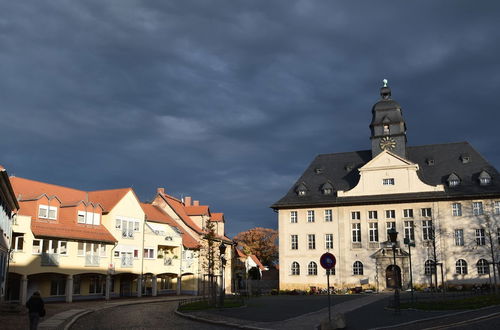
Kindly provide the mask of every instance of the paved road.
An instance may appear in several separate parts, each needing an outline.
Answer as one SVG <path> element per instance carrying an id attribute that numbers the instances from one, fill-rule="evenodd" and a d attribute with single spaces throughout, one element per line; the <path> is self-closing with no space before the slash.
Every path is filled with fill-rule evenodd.
<path id="1" fill-rule="evenodd" d="M 155 303 L 128 305 L 97 311 L 86 315 L 78 320 L 70 329 L 74 330 L 107 329 L 159 329 L 163 328 L 184 330 L 201 329 L 210 329 L 208 330 L 222 329 L 226 330 L 229 328 L 189 320 L 175 315 L 174 312 L 177 306 L 177 302 L 162 302 L 160 303 Z"/>

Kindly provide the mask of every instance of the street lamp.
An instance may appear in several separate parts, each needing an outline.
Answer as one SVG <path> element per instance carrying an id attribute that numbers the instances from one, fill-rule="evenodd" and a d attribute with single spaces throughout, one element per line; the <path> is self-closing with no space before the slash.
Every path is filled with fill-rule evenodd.
<path id="1" fill-rule="evenodd" d="M 225 254 L 226 248 L 226 246 L 223 241 L 219 247 L 220 256 L 222 269 L 221 279 L 221 283 L 220 302 L 220 307 L 223 308 L 224 306 L 225 287 L 224 274 L 224 270 L 226 262 Z"/>
<path id="2" fill-rule="evenodd" d="M 391 244 L 392 242 L 393 260 L 393 275 L 395 278 L 396 285 L 394 297 L 394 301 L 395 313 L 399 313 L 400 311 L 400 307 L 399 286 L 399 277 L 396 270 L 396 248 L 397 238 L 398 232 L 394 229 L 396 228 L 391 228 L 388 232 L 389 237 Z"/>

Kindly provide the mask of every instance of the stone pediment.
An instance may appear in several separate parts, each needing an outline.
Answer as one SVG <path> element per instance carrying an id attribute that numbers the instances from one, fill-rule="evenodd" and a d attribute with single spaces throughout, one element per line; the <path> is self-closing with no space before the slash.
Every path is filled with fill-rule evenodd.
<path id="1" fill-rule="evenodd" d="M 359 169 L 360 179 L 357 185 L 349 191 L 338 191 L 338 197 L 347 197 L 375 195 L 411 193 L 444 191 L 444 185 L 438 185 L 434 186 L 424 183 L 418 176 L 419 165 L 408 160 L 389 151 L 385 150 Z"/>

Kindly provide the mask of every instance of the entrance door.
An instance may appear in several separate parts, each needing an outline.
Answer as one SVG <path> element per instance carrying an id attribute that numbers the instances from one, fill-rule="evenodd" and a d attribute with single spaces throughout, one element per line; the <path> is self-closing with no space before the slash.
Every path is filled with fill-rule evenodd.
<path id="1" fill-rule="evenodd" d="M 389 288 L 400 288 L 401 286 L 401 271 L 399 266 L 395 265 L 389 265 L 386 269 L 386 287 Z"/>

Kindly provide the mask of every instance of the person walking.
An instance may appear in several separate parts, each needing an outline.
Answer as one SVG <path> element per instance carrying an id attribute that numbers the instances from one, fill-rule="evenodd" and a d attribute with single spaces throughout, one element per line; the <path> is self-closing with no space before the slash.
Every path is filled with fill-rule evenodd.
<path id="1" fill-rule="evenodd" d="M 45 316 L 45 312 L 44 303 L 39 291 L 35 291 L 28 301 L 27 300 L 26 306 L 29 311 L 28 315 L 29 313 L 30 330 L 38 330 L 38 325 L 40 318 Z"/>

